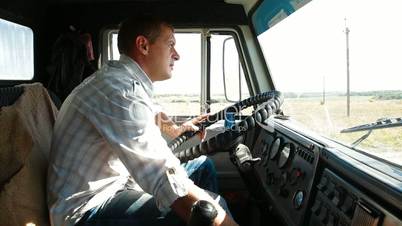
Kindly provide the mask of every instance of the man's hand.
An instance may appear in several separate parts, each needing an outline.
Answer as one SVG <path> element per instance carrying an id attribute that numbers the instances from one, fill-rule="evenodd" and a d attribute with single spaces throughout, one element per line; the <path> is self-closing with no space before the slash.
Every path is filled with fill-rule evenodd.
<path id="1" fill-rule="evenodd" d="M 215 200 L 208 194 L 204 190 L 193 184 L 189 186 L 189 190 L 188 195 L 177 199 L 171 206 L 172 210 L 176 212 L 177 215 L 187 222 L 190 220 L 191 208 L 194 203 L 199 200 L 205 200 L 209 202 L 214 205 L 214 206 L 218 212 L 218 214 L 213 223 L 214 226 L 239 226 L 225 211 L 219 204 L 216 200 Z"/>
<path id="2" fill-rule="evenodd" d="M 207 114 L 203 114 L 184 123 L 180 126 L 178 128 L 177 135 L 176 137 L 188 131 L 198 132 L 199 131 L 198 136 L 202 141 L 205 137 L 205 130 L 202 128 L 201 127 L 202 131 L 200 131 L 199 132 L 200 128 L 199 125 L 207 120 L 207 119 L 209 115 Z"/>
<path id="3" fill-rule="evenodd" d="M 199 125 L 207 120 L 208 114 L 201 115 L 186 122 L 185 122 L 180 126 L 176 125 L 165 113 L 161 112 L 155 116 L 155 120 L 156 124 L 160 127 L 161 132 L 167 135 L 172 138 L 175 138 L 188 131 L 192 131 L 196 132 L 200 130 L 200 128 L 196 125 Z M 198 135 L 202 141 L 205 135 L 205 131 L 203 130 L 198 133 Z"/>

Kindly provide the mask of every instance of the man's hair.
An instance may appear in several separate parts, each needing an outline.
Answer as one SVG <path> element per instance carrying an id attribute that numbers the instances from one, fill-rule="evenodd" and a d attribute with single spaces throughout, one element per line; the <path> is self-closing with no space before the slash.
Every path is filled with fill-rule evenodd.
<path id="1" fill-rule="evenodd" d="M 166 25 L 169 27 L 174 28 L 169 23 L 159 18 L 154 17 L 150 16 L 138 16 L 134 17 L 131 17 L 123 21 L 120 25 L 120 29 L 118 35 L 118 49 L 121 54 L 126 54 L 130 52 L 133 47 L 136 38 L 141 35 L 145 37 L 149 40 L 151 44 L 155 42 L 155 40 L 160 36 L 161 30 L 162 25 Z"/>

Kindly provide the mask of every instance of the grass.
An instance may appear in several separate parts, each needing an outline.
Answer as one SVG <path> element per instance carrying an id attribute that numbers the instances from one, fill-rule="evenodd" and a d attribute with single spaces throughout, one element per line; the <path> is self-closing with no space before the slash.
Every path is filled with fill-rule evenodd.
<path id="1" fill-rule="evenodd" d="M 388 117 L 402 117 L 402 100 L 381 100 L 375 99 L 369 96 L 352 96 L 350 102 L 350 117 L 346 116 L 346 97 L 331 97 L 326 99 L 326 103 L 322 105 L 320 98 L 305 98 L 295 99 L 291 98 L 286 100 L 283 107 L 285 114 L 289 115 L 310 129 L 320 134 L 342 142 L 349 145 L 367 132 L 340 133 L 341 130 L 355 126 L 374 122 L 381 118 Z M 373 154 L 378 155 L 388 160 L 396 163 L 402 166 L 402 127 L 395 127 L 386 129 L 374 130 L 368 138 L 361 143 L 358 147 L 366 150 Z"/>

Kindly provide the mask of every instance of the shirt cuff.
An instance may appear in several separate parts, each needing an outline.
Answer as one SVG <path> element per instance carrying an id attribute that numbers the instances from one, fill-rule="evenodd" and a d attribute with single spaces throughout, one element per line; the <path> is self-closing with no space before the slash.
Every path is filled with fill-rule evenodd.
<path id="1" fill-rule="evenodd" d="M 176 199 L 187 195 L 189 186 L 194 183 L 188 177 L 184 169 L 181 166 L 179 169 L 175 168 L 168 168 L 165 173 L 162 179 L 163 181 L 160 187 L 156 193 L 155 198 L 158 209 L 162 212 L 168 212 L 170 209 L 170 207 Z"/>

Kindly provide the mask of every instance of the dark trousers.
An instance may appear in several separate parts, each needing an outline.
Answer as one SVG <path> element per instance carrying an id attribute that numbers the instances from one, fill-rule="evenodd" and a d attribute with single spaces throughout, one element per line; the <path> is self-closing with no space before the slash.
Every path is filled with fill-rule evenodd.
<path id="1" fill-rule="evenodd" d="M 187 225 L 172 211 L 165 213 L 161 213 L 157 207 L 154 199 L 150 194 L 129 189 L 124 189 L 116 194 L 115 196 L 107 200 L 101 205 L 86 212 L 80 221 L 75 226 L 119 226 L 124 225 L 137 226 L 176 226 Z M 213 162 L 209 159 L 204 157 L 200 157 L 191 161 L 183 165 L 189 176 L 197 186 L 206 190 L 216 193 L 218 192 L 216 172 Z M 224 200 L 219 197 L 224 208 L 227 208 Z"/>

